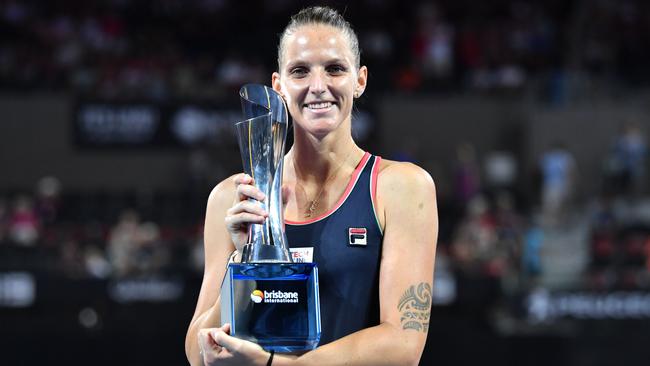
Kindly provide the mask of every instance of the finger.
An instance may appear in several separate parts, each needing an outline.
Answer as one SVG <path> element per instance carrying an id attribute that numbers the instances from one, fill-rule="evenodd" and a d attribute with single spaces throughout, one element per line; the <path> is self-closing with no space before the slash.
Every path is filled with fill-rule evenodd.
<path id="1" fill-rule="evenodd" d="M 211 335 L 211 332 L 215 329 L 220 329 L 218 328 L 207 328 L 199 330 L 199 345 L 202 350 L 205 351 L 212 349 L 217 349 L 217 351 L 220 347 L 213 339 Z"/>
<path id="2" fill-rule="evenodd" d="M 230 215 L 225 218 L 225 222 L 227 227 L 235 230 L 239 230 L 249 224 L 263 224 L 266 219 L 266 217 L 254 214 L 244 212 L 234 215 Z"/>
<path id="3" fill-rule="evenodd" d="M 199 351 L 200 355 L 204 362 L 204 364 L 208 364 L 212 362 L 215 358 L 221 351 L 222 347 L 217 344 L 212 338 L 210 334 L 211 329 L 201 329 L 199 332 L 198 342 L 199 344 Z"/>
<path id="4" fill-rule="evenodd" d="M 245 173 L 241 173 L 234 176 L 234 182 L 236 185 L 243 184 L 253 184 L 253 178 L 249 175 Z"/>
<path id="5" fill-rule="evenodd" d="M 255 186 L 250 184 L 241 184 L 237 186 L 237 201 L 243 201 L 252 198 L 257 200 L 261 202 L 265 200 L 265 194 Z"/>
<path id="6" fill-rule="evenodd" d="M 211 335 L 214 340 L 222 347 L 226 349 L 231 352 L 236 352 L 241 344 L 241 340 L 238 339 L 227 334 L 224 330 L 219 328 L 211 330 Z"/>
<path id="7" fill-rule="evenodd" d="M 225 323 L 227 324 L 224 324 L 221 328 L 223 331 L 229 335 L 230 335 L 231 331 L 231 327 L 230 323 Z"/>
<path id="8" fill-rule="evenodd" d="M 258 203 L 246 200 L 248 201 L 241 201 L 227 210 L 227 215 L 235 215 L 243 212 L 247 212 L 260 216 L 268 217 L 268 214 L 264 208 Z"/>

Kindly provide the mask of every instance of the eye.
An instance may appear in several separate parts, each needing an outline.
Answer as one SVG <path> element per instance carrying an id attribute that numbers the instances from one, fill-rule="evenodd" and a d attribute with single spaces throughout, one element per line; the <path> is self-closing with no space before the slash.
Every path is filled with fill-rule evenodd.
<path id="1" fill-rule="evenodd" d="M 300 66 L 296 67 L 294 67 L 289 70 L 289 74 L 294 77 L 298 77 L 298 78 L 306 76 L 306 75 L 308 72 L 307 68 Z"/>
<path id="2" fill-rule="evenodd" d="M 336 75 L 344 73 L 348 70 L 347 69 L 345 66 L 338 64 L 334 64 L 327 66 L 327 68 L 326 69 L 328 73 Z"/>

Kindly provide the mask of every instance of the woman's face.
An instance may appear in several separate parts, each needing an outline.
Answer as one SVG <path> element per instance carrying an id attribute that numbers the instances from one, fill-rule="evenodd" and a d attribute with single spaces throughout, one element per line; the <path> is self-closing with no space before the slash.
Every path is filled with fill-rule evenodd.
<path id="1" fill-rule="evenodd" d="M 356 71 L 355 59 L 348 40 L 344 33 L 338 29 L 327 25 L 305 25 L 298 28 L 286 38 L 279 73 L 273 73 L 273 88 L 284 96 L 295 124 L 315 136 L 322 137 L 335 130 L 345 122 L 349 122 L 355 94 L 360 95 L 366 86 L 367 72 L 365 66 Z"/>

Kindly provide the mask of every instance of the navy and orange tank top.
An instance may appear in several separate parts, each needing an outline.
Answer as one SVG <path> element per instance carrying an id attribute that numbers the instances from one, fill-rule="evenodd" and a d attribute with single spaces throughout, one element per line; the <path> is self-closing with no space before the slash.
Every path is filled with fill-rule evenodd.
<path id="1" fill-rule="evenodd" d="M 330 211 L 320 216 L 304 222 L 285 221 L 285 229 L 290 248 L 313 248 L 312 259 L 319 267 L 319 286 L 322 330 L 320 346 L 365 328 L 379 324 L 379 274 L 383 235 L 376 215 L 374 202 L 376 195 L 377 173 L 381 158 L 366 152 L 353 174 L 343 195 Z"/>

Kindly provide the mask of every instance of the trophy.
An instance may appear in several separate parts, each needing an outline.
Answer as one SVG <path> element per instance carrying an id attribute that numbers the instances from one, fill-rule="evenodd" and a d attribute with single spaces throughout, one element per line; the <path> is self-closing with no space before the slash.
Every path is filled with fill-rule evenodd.
<path id="1" fill-rule="evenodd" d="M 262 224 L 249 225 L 248 242 L 243 248 L 241 263 L 229 263 L 221 288 L 221 324 L 230 323 L 232 336 L 257 343 L 268 351 L 285 352 L 301 352 L 316 348 L 320 339 L 321 328 L 318 283 L 318 267 L 313 263 L 293 263 L 284 230 L 283 205 L 281 194 L 284 150 L 288 123 L 288 113 L 283 98 L 272 89 L 263 85 L 247 84 L 239 90 L 245 120 L 235 124 L 244 170 L 254 180 L 254 184 L 267 196 L 264 202 L 255 201 L 266 209 L 269 215 Z"/>

